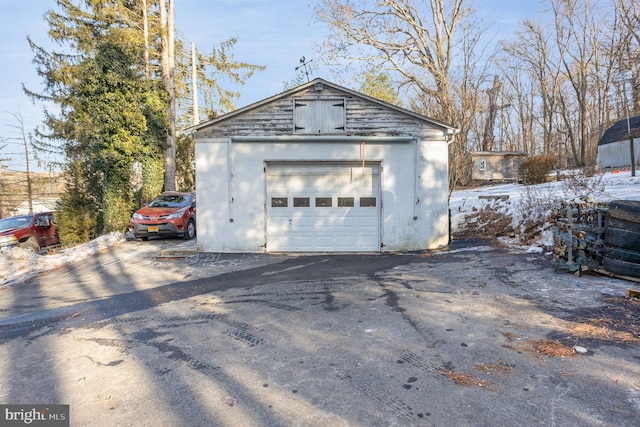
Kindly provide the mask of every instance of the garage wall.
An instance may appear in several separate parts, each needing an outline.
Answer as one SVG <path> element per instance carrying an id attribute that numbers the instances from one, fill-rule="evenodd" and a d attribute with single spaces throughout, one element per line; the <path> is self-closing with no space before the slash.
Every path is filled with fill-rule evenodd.
<path id="1" fill-rule="evenodd" d="M 229 138 L 199 138 L 196 145 L 196 177 L 198 196 L 198 249 L 207 252 L 264 252 L 266 225 L 265 203 L 266 189 L 265 161 L 361 161 L 362 145 L 356 141 L 323 143 L 318 141 L 298 142 L 230 142 Z M 366 142 L 364 148 L 365 160 L 381 163 L 382 210 L 381 215 L 381 238 L 383 251 L 399 251 L 428 249 L 446 245 L 448 241 L 447 160 L 447 146 L 444 140 L 422 140 L 417 147 L 416 142 Z M 416 163 L 416 149 L 420 157 Z M 420 173 L 416 180 L 416 167 Z"/>

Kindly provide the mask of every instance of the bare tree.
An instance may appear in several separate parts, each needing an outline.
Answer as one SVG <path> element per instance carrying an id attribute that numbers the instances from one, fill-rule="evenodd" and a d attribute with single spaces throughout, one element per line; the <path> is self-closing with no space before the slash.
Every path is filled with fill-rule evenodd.
<path id="1" fill-rule="evenodd" d="M 520 123 L 523 145 L 530 154 L 535 155 L 540 151 L 547 155 L 551 153 L 554 137 L 555 118 L 557 110 L 557 100 L 559 88 L 559 78 L 558 59 L 553 48 L 553 39 L 548 36 L 554 32 L 532 21 L 524 21 L 514 41 L 504 44 L 504 49 L 508 56 L 518 58 L 515 63 L 506 61 L 514 64 L 505 73 L 507 80 L 514 84 L 516 79 L 520 81 L 516 84 L 523 85 L 520 74 L 525 71 L 529 82 L 527 86 L 533 91 L 532 97 L 526 100 L 527 107 L 520 105 Z M 536 128 L 541 128 L 542 147 L 538 146 Z M 512 86 L 522 102 L 522 87 Z"/>
<path id="2" fill-rule="evenodd" d="M 618 65 L 618 69 L 628 70 L 632 71 L 634 81 L 640 82 L 640 54 L 640 4 L 635 0 L 614 0 L 614 5 L 619 17 L 620 26 L 615 28 L 612 35 L 620 35 L 616 43 L 612 43 L 612 47 L 616 48 L 611 55 L 615 58 L 614 62 Z M 632 98 L 632 108 L 633 112 L 640 112 L 640 84 L 633 85 Z M 617 18 L 615 22 L 619 22 Z"/>
<path id="3" fill-rule="evenodd" d="M 334 64 L 360 65 L 368 71 L 373 67 L 380 71 L 393 72 L 401 83 L 401 87 L 412 99 L 412 107 L 423 113 L 461 128 L 461 137 L 452 146 L 450 176 L 452 187 L 457 179 L 457 174 L 462 168 L 462 159 L 466 150 L 466 134 L 478 111 L 480 85 L 484 82 L 491 53 L 480 43 L 487 41 L 482 36 L 486 29 L 475 20 L 474 10 L 468 4 L 469 0 L 432 0 L 425 2 L 414 0 L 388 0 L 382 1 L 364 0 L 356 3 L 348 0 L 323 0 L 315 8 L 316 15 L 330 28 L 330 34 L 323 46 L 327 62 Z"/>
<path id="4" fill-rule="evenodd" d="M 519 112 L 519 126 L 529 152 L 534 155 L 538 149 L 545 154 L 554 154 L 559 167 L 590 165 L 595 161 L 598 140 L 613 118 L 619 118 L 623 99 L 622 92 L 612 84 L 620 66 L 629 63 L 621 60 L 622 52 L 632 52 L 634 47 L 629 44 L 632 37 L 624 28 L 622 14 L 631 12 L 628 7 L 624 13 L 620 7 L 614 7 L 616 2 L 630 6 L 629 0 L 616 0 L 604 3 L 587 0 L 547 0 L 548 9 L 538 22 L 524 21 L 514 40 L 504 44 L 505 56 L 501 57 L 501 68 L 507 67 L 505 77 L 509 90 L 516 100 L 514 108 Z M 524 97 L 522 91 L 529 86 L 532 97 Z"/>
<path id="5" fill-rule="evenodd" d="M 21 113 L 9 113 L 13 116 L 17 123 L 16 125 L 10 125 L 19 131 L 21 136 L 21 141 L 24 148 L 25 162 L 26 172 L 27 190 L 29 213 L 33 213 L 33 200 L 32 181 L 30 168 L 28 136 L 25 127 L 24 120 Z"/>
<path id="6" fill-rule="evenodd" d="M 568 94 L 563 97 L 563 107 L 571 109 L 575 113 L 570 115 L 568 111 L 562 113 L 568 130 L 572 130 L 569 135 L 573 147 L 578 146 L 579 156 L 575 154 L 575 160 L 578 165 L 583 166 L 587 165 L 588 160 L 587 156 L 589 147 L 591 125 L 589 121 L 588 113 L 590 98 L 589 90 L 600 44 L 598 38 L 600 34 L 599 27 L 603 20 L 604 11 L 595 9 L 599 5 L 594 5 L 591 0 L 552 0 L 551 5 L 554 16 L 556 35 L 556 41 L 562 64 L 562 72 L 573 91 L 572 96 L 575 102 L 574 106 L 568 104 Z M 572 129 L 571 123 L 577 119 L 578 129 Z M 596 23 L 596 13 L 598 17 Z"/>

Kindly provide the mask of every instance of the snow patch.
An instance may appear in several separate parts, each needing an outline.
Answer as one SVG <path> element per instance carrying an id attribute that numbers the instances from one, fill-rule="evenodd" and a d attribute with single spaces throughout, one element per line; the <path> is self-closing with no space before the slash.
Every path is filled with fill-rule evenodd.
<path id="1" fill-rule="evenodd" d="M 28 279 L 34 277 L 43 272 L 53 270 L 62 266 L 80 261 L 90 257 L 104 250 L 119 244 L 125 241 L 123 233 L 111 233 L 102 236 L 87 243 L 53 253 L 49 255 L 39 255 L 29 250 L 20 247 L 10 248 L 3 248 L 0 252 L 0 286 L 8 286 Z"/>

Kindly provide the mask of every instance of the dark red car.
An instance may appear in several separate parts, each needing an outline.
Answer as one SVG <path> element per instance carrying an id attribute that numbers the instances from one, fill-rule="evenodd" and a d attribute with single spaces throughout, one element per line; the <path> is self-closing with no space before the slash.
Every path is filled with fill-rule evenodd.
<path id="1" fill-rule="evenodd" d="M 140 238 L 144 241 L 153 236 L 168 237 L 177 236 L 182 237 L 186 240 L 194 238 L 196 234 L 196 198 L 194 192 L 164 192 L 145 206 L 144 206 L 134 213 L 130 222 L 130 230 L 136 238 Z"/>
<path id="2" fill-rule="evenodd" d="M 41 213 L 22 215 L 5 218 L 0 220 L 0 247 L 15 246 L 19 245 L 24 248 L 29 249 L 37 253 L 45 249 L 55 247 L 61 245 L 54 221 L 54 216 L 52 212 L 41 212 Z"/>

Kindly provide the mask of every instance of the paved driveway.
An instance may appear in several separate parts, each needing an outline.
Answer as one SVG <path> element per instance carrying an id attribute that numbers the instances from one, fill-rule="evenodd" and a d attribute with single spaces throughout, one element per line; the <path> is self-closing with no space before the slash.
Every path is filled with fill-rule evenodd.
<path id="1" fill-rule="evenodd" d="M 177 240 L 126 242 L 85 262 L 60 269 L 24 283 L 0 290 L 0 403 L 69 403 L 72 426 L 465 426 L 511 425 L 570 426 L 636 426 L 640 415 L 640 302 L 623 298 L 633 283 L 597 276 L 578 277 L 552 269 L 548 257 L 508 251 L 484 241 L 457 241 L 449 251 L 420 254 L 340 255 L 229 255 L 201 253 L 182 259 L 158 258 L 162 250 L 189 248 Z"/>

